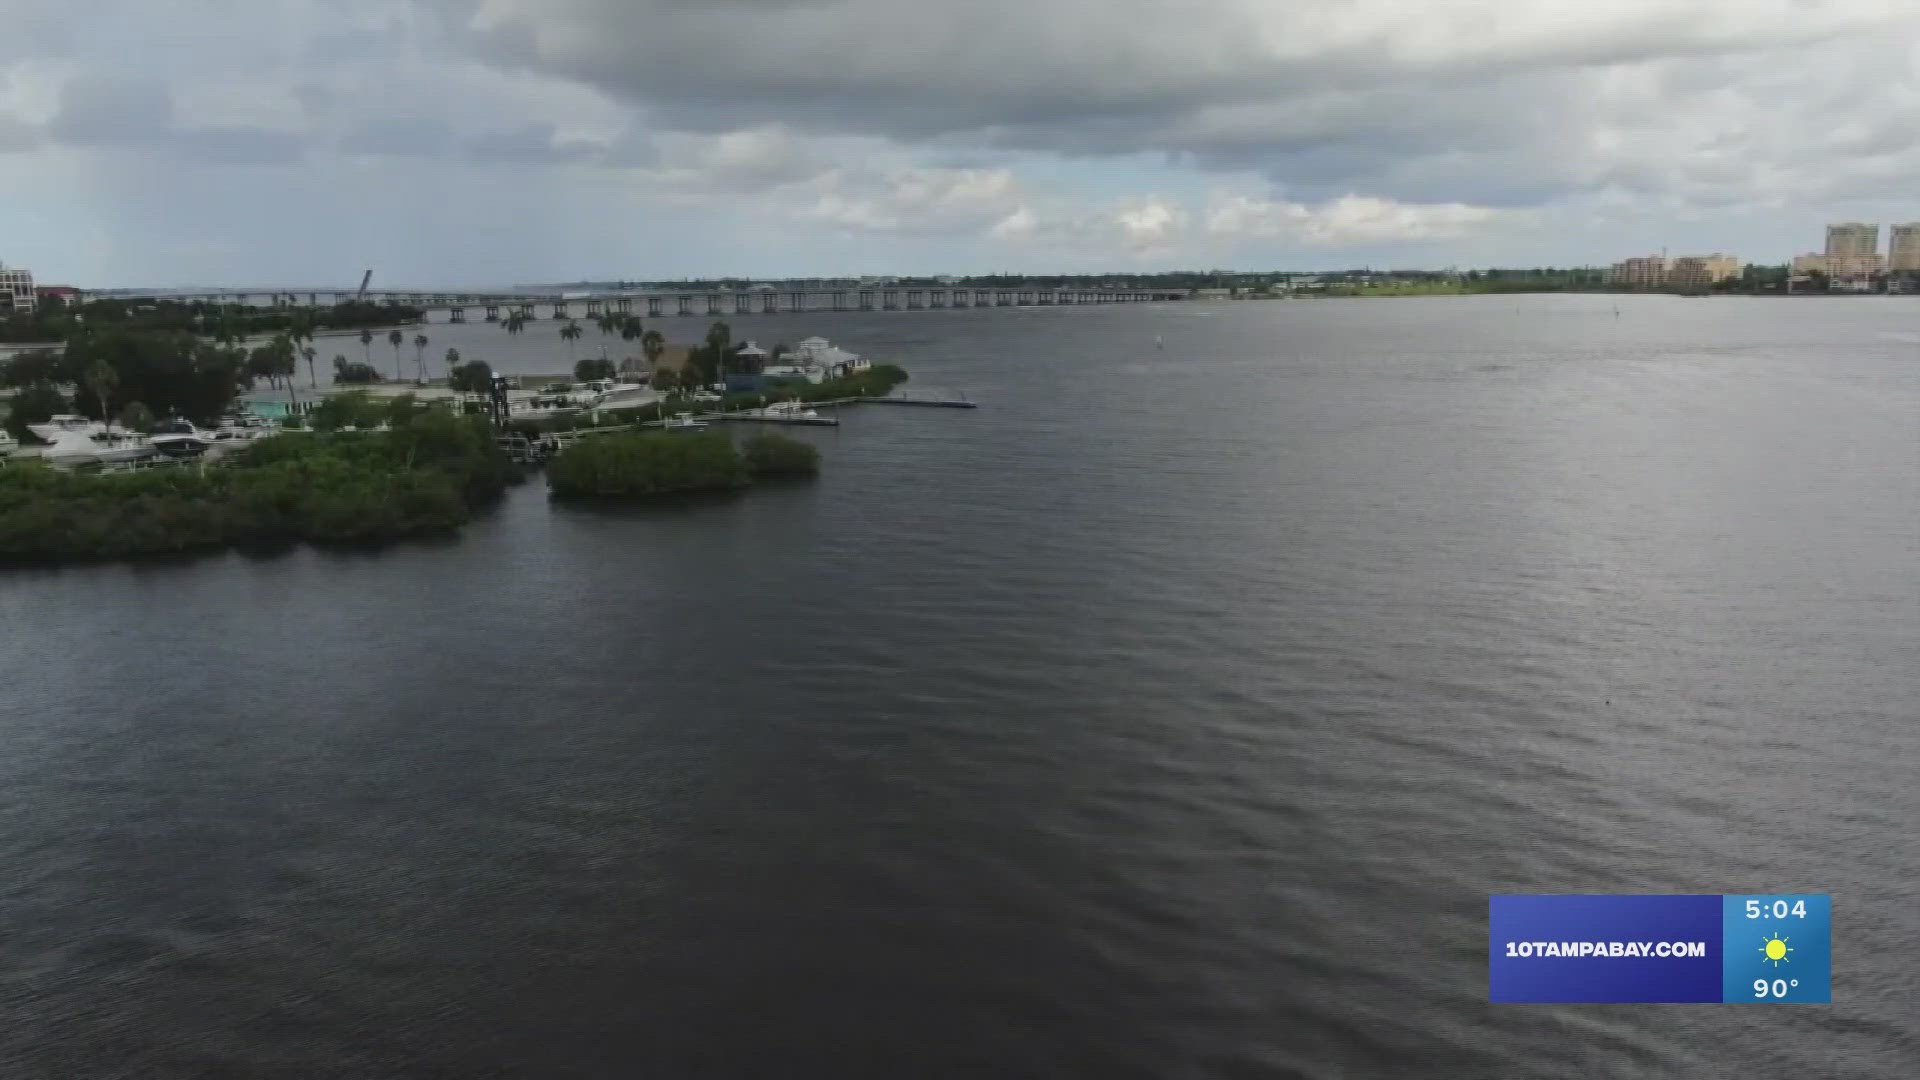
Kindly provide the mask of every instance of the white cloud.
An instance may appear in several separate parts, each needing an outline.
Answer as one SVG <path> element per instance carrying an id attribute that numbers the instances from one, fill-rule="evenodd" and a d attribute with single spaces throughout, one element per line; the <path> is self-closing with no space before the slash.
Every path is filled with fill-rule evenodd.
<path id="1" fill-rule="evenodd" d="M 1224 237 L 1269 240 L 1294 240 L 1328 246 L 1388 242 L 1428 241 L 1458 238 L 1503 216 L 1500 211 L 1458 203 L 1412 204 L 1386 199 L 1350 194 L 1316 206 L 1290 201 L 1256 198 L 1243 195 L 1227 196 L 1210 209 L 1207 219 L 1207 232 Z"/>
<path id="2" fill-rule="evenodd" d="M 1122 208 L 1113 216 L 1112 221 L 1118 228 L 1128 249 L 1136 253 L 1152 253 L 1166 250 L 1182 237 L 1189 221 L 1189 214 L 1178 205 L 1156 196 L 1150 197 Z"/>
<path id="3" fill-rule="evenodd" d="M 45 191 L 5 227 L 9 259 L 51 260 L 49 273 L 92 280 L 174 277 L 168 251 L 204 279 L 297 278 L 306 259 L 354 266 L 372 237 L 404 237 L 443 212 L 464 272 L 514 280 L 588 272 L 552 264 L 574 257 L 710 258 L 742 273 L 773 273 L 775 253 L 935 271 L 972 256 L 999 268 L 1124 260 L 1272 265 L 1366 258 L 1605 261 L 1633 248 L 1703 246 L 1774 259 L 1813 245 L 1828 214 L 1896 221 L 1920 216 L 1908 179 L 1920 170 L 1919 5 L 1907 0 L 1074 0 L 904 4 L 891 0 L 294 0 L 260 6 L 193 0 L 78 20 L 61 0 L 10 0 L 0 44 L 0 163 Z M 425 242 L 395 246 L 427 279 L 437 256 Z M 293 194 L 306 213 L 295 221 L 271 211 Z M 128 239 L 78 247 L 60 238 L 86 234 Z M 280 242 L 259 242 L 257 222 L 272 221 Z M 535 216 L 542 231 L 506 226 Z"/>
<path id="4" fill-rule="evenodd" d="M 1009 169 L 939 168 L 922 166 L 873 171 L 856 168 L 837 169 L 822 175 L 814 185 L 818 192 L 813 203 L 800 212 L 800 218 L 844 229 L 909 234 L 961 233 L 965 234 L 998 233 L 1023 212 L 1023 192 Z"/>

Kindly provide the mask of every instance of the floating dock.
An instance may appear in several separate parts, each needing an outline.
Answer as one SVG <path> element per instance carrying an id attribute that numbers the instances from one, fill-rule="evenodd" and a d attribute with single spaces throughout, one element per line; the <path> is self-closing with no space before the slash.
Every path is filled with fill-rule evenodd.
<path id="1" fill-rule="evenodd" d="M 695 418 L 704 421 L 728 421 L 768 423 L 790 425 L 837 426 L 841 423 L 838 418 L 819 416 L 804 417 L 769 415 L 750 411 L 746 412 L 700 414 Z"/>
<path id="2" fill-rule="evenodd" d="M 934 398 L 903 396 L 885 396 L 881 397 L 861 397 L 853 400 L 865 403 L 907 405 L 929 407 L 972 409 L 978 407 L 975 403 L 964 398 Z"/>

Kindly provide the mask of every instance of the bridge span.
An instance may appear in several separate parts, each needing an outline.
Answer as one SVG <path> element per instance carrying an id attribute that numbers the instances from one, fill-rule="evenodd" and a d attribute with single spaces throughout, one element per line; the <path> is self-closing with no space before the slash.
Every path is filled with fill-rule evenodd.
<path id="1" fill-rule="evenodd" d="M 914 287 L 861 287 L 728 291 L 637 291 L 555 294 L 426 292 L 386 290 L 368 291 L 361 300 L 408 305 L 455 323 L 470 322 L 469 314 L 491 322 L 516 315 L 531 319 L 593 317 L 605 314 L 628 314 L 645 317 L 721 317 L 732 315 L 841 311 L 904 311 L 1139 303 L 1189 299 L 1187 289 L 1141 289 Z M 161 301 L 277 308 L 326 307 L 356 299 L 352 291 L 214 291 L 88 293 L 86 300 Z"/>

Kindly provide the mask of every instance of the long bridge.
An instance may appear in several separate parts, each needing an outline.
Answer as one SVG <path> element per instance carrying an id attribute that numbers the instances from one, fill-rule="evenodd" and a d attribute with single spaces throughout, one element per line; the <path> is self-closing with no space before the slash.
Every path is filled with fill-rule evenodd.
<path id="1" fill-rule="evenodd" d="M 238 290 L 139 292 L 102 291 L 86 294 L 85 300 L 156 301 L 287 308 L 324 307 L 355 300 L 412 306 L 428 314 L 445 313 L 447 322 L 464 323 L 472 311 L 489 322 L 516 315 L 531 319 L 628 314 L 651 317 L 748 315 L 796 312 L 918 311 L 975 308 L 1055 306 L 1158 302 L 1189 299 L 1189 291 L 1180 289 L 1013 288 L 852 286 L 820 288 L 729 291 L 630 291 L 553 294 L 505 293 L 459 293 L 383 290 L 358 293 L 351 291 L 284 291 Z"/>

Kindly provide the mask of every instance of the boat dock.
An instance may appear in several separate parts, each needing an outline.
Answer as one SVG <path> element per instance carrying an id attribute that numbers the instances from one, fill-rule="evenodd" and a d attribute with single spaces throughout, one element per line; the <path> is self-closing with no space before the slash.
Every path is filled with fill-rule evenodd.
<path id="1" fill-rule="evenodd" d="M 659 429 L 666 425 L 660 419 L 626 424 L 577 428 L 566 431 L 551 432 L 530 438 L 519 434 L 497 436 L 496 441 L 517 463 L 538 464 L 584 437 L 636 430 Z M 679 418 L 682 422 L 688 418 L 704 423 L 717 422 L 750 422 L 807 426 L 839 426 L 838 418 L 814 415 L 783 416 L 759 410 L 742 411 L 697 413 Z M 944 398 L 909 396 L 851 397 L 803 403 L 810 410 L 860 404 L 888 404 L 946 408 L 977 408 L 976 403 L 962 397 Z"/>
<path id="2" fill-rule="evenodd" d="M 709 413 L 696 415 L 695 419 L 703 421 L 720 421 L 753 422 L 792 425 L 837 426 L 841 423 L 837 418 L 818 416 L 791 416 L 769 415 L 756 411 Z"/>

